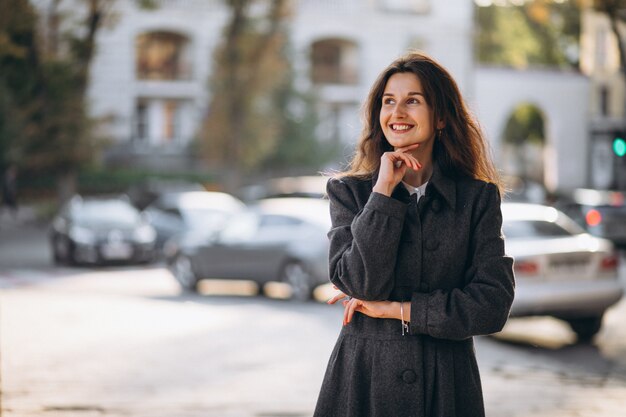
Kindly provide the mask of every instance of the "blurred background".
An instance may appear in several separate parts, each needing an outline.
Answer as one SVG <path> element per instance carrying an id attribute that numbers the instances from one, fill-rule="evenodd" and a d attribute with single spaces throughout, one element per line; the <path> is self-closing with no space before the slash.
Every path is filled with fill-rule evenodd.
<path id="1" fill-rule="evenodd" d="M 413 48 L 429 53 L 450 70 L 485 132 L 508 189 L 503 209 L 508 252 L 515 257 L 518 292 L 510 321 L 501 334 L 477 339 L 488 416 L 620 416 L 626 401 L 626 308 L 622 295 L 626 280 L 626 0 L 127 0 L 0 0 L 0 167 L 2 198 L 0 221 L 0 416 L 310 416 L 327 360 L 340 327 L 342 308 L 323 304 L 330 296 L 327 267 L 328 202 L 324 199 L 326 175 L 346 167 L 361 131 L 361 106 L 377 74 L 397 56 Z"/>

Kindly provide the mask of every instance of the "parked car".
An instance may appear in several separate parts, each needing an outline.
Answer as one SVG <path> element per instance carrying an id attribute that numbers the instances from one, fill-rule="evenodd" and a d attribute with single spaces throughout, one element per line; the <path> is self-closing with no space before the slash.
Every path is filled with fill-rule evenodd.
<path id="1" fill-rule="evenodd" d="M 562 198 L 557 202 L 557 207 L 572 218 L 592 235 L 605 238 L 611 240 L 617 247 L 626 249 L 626 196 L 624 192 L 587 189 L 576 189 L 570 196 Z"/>
<path id="2" fill-rule="evenodd" d="M 606 239 L 595 237 L 587 233 L 569 217 L 551 206 L 519 203 L 502 203 L 503 227 L 507 251 L 515 260 L 514 267 L 517 285 L 515 298 L 511 312 L 512 316 L 546 315 L 556 317 L 567 322 L 582 341 L 589 341 L 600 329 L 605 311 L 620 300 L 623 290 L 618 277 L 618 256 L 612 243 Z"/>
<path id="3" fill-rule="evenodd" d="M 143 210 L 164 194 L 197 191 L 206 191 L 206 188 L 201 184 L 197 182 L 192 182 L 181 180 L 172 180 L 153 178 L 136 183 L 129 187 L 126 193 L 129 197 L 132 204 L 140 210 Z"/>
<path id="4" fill-rule="evenodd" d="M 156 235 L 154 228 L 145 221 L 141 214 L 127 199 L 114 197 L 104 198 L 87 198 L 79 196 L 75 196 L 63 206 L 52 222 L 50 230 L 50 241 L 54 262 L 58 264 L 100 264 L 112 262 L 148 262 L 154 259 Z"/>
<path id="5" fill-rule="evenodd" d="M 304 198 L 277 198 L 260 200 L 257 204 L 233 216 L 222 230 L 212 233 L 200 232 L 184 234 L 167 242 L 164 250 L 169 267 L 184 290 L 197 291 L 198 282 L 204 278 L 237 279 L 253 280 L 261 286 L 273 281 L 288 283 L 292 288 L 291 297 L 298 300 L 310 300 L 315 286 L 328 282 L 328 240 L 326 234 L 330 228 L 328 200 Z"/>
<path id="6" fill-rule="evenodd" d="M 203 191 L 188 191 L 186 192 L 171 192 L 162 194 L 144 210 L 149 222 L 155 229 L 157 233 L 156 246 L 160 251 L 163 247 L 164 243 L 173 236 L 193 230 L 204 230 L 210 232 L 222 226 L 228 218 L 245 207 L 244 203 L 227 193 Z"/>
<path id="7" fill-rule="evenodd" d="M 259 184 L 248 186 L 243 189 L 241 193 L 245 201 L 252 201 L 261 199 L 274 198 L 291 197 L 295 198 L 299 197 L 308 198 L 324 198 L 326 195 L 326 184 L 329 177 L 320 175 L 314 176 L 306 176 L 282 177 L 270 179 Z"/>
<path id="8" fill-rule="evenodd" d="M 515 202 L 523 202 L 541 204 L 545 204 L 549 197 L 549 193 L 543 184 L 533 180 L 516 176 L 504 176 L 503 179 L 507 192 L 506 193 L 506 201 Z"/>

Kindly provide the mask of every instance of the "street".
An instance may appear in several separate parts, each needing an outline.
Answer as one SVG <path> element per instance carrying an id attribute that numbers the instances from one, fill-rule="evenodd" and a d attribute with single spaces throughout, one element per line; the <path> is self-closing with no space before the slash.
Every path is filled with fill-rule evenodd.
<path id="1" fill-rule="evenodd" d="M 0 229 L 0 373 L 2 417 L 67 416 L 193 417 L 198 416 L 232 417 L 311 416 L 327 361 L 341 325 L 342 308 L 318 302 L 300 303 L 245 294 L 246 286 L 209 285 L 201 295 L 183 295 L 167 270 L 159 265 L 141 267 L 73 268 L 51 266 L 43 227 L 7 227 L 5 222 Z M 548 318 L 512 319 L 498 336 L 476 338 L 488 417 L 532 416 L 568 417 L 581 416 L 623 416 L 626 397 L 626 304 L 624 300 L 607 313 L 603 328 L 593 345 L 576 345 L 574 335 L 564 323 Z"/>

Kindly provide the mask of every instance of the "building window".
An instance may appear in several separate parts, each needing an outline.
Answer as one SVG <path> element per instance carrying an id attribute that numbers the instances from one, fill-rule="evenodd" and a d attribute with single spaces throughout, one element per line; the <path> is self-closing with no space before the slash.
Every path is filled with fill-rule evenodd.
<path id="1" fill-rule="evenodd" d="M 139 35 L 136 39 L 136 78 L 142 80 L 187 80 L 191 78 L 191 70 L 189 42 L 187 38 L 179 34 L 168 32 L 151 32 Z"/>
<path id="2" fill-rule="evenodd" d="M 146 139 L 148 135 L 148 119 L 147 106 L 146 102 L 142 100 L 138 100 L 136 105 L 135 124 L 135 136 L 138 140 L 142 141 Z"/>
<path id="3" fill-rule="evenodd" d="M 336 39 L 326 39 L 315 42 L 312 46 L 312 81 L 317 84 L 358 84 L 358 49 L 355 43 L 346 40 Z"/>
<path id="4" fill-rule="evenodd" d="M 163 133 L 164 140 L 168 143 L 172 143 L 180 139 L 180 102 L 173 100 L 169 100 L 164 103 L 164 118 Z"/>
<path id="5" fill-rule="evenodd" d="M 191 102 L 186 100 L 155 98 L 139 98 L 136 103 L 135 110 L 134 137 L 136 142 L 142 144 L 156 146 L 179 145 L 185 144 L 190 141 L 192 133 L 192 126 L 191 122 L 192 114 L 192 109 Z"/>
<path id="6" fill-rule="evenodd" d="M 595 53 L 596 67 L 601 70 L 608 69 L 608 62 L 609 34 L 606 28 L 602 27 L 599 27 L 596 32 L 595 43 Z"/>
<path id="7" fill-rule="evenodd" d="M 608 88 L 605 86 L 601 86 L 599 90 L 600 112 L 601 116 L 609 116 L 610 112 L 609 97 L 610 97 Z"/>

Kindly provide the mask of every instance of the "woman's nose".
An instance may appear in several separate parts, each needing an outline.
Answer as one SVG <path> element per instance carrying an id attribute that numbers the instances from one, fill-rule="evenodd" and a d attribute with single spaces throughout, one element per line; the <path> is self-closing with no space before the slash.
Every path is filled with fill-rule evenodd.
<path id="1" fill-rule="evenodd" d="M 401 103 L 400 103 L 394 107 L 393 112 L 394 116 L 399 117 L 403 117 L 406 115 L 406 111 L 404 107 Z"/>

